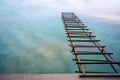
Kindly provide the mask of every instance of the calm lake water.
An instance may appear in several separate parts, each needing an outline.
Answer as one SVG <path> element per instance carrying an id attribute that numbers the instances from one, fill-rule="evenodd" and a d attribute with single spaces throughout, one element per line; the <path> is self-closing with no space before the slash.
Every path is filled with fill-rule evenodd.
<path id="1" fill-rule="evenodd" d="M 41 19 L 33 20 L 20 19 L 10 20 L 0 20 L 0 73 L 74 73 L 77 69 L 76 63 L 71 60 L 75 57 L 70 53 L 71 48 L 68 45 L 68 44 L 65 32 L 63 23 L 60 15 L 57 16 L 49 16 Z M 114 53 L 113 57 L 117 59 L 116 60 L 120 61 L 120 23 L 105 19 L 98 18 L 85 16 L 81 16 L 80 19 L 83 20 L 93 34 L 97 36 L 96 38 L 101 40 L 101 42 L 100 43 L 107 46 L 106 51 Z M 90 65 L 89 68 L 85 66 L 88 70 L 94 68 Z M 111 71 L 106 67 L 102 68 L 109 70 L 107 71 Z M 119 72 L 120 72 L 120 68 L 117 68 Z"/>

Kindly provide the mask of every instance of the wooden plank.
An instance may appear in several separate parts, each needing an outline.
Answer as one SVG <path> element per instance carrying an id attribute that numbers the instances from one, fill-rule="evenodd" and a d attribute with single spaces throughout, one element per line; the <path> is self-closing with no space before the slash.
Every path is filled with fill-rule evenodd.
<path id="1" fill-rule="evenodd" d="M 93 61 L 105 62 L 112 62 L 109 60 L 102 60 L 90 59 L 79 59 L 82 61 L 91 61 L 95 62 Z M 73 61 L 77 61 L 77 59 L 72 59 Z"/>
<path id="2" fill-rule="evenodd" d="M 74 26 L 76 25 L 72 26 L 65 26 L 68 28 L 86 28 L 86 26 L 80 26 L 82 25 Z"/>
<path id="3" fill-rule="evenodd" d="M 74 42 L 99 42 L 101 40 L 69 40 L 67 41 Z"/>
<path id="4" fill-rule="evenodd" d="M 74 53 L 74 55 L 113 55 L 113 53 Z"/>
<path id="5" fill-rule="evenodd" d="M 93 37 L 97 37 L 95 36 L 89 36 L 85 35 L 87 36 L 68 36 L 66 37 L 77 38 L 86 38 Z"/>
<path id="6" fill-rule="evenodd" d="M 84 71 L 87 73 L 111 73 L 109 72 L 102 72 L 90 71 Z M 75 73 L 83 73 L 80 71 L 75 71 Z"/>
<path id="7" fill-rule="evenodd" d="M 120 64 L 120 62 L 76 62 L 76 64 Z"/>
<path id="8" fill-rule="evenodd" d="M 109 60 L 104 60 L 92 59 L 79 59 L 82 61 L 94 61 L 105 62 L 112 62 Z"/>
<path id="9" fill-rule="evenodd" d="M 103 54 L 108 55 L 113 55 L 113 53 L 105 53 L 99 52 L 95 52 L 83 51 L 77 51 L 77 53 L 76 51 L 77 55 L 105 55 Z M 73 52 L 72 50 L 71 52 Z"/>
<path id="10" fill-rule="evenodd" d="M 91 34 L 93 32 L 66 32 L 66 34 Z"/>
<path id="11" fill-rule="evenodd" d="M 75 46 L 70 45 L 71 47 L 76 48 L 105 48 L 107 46 L 96 46 L 84 45 L 73 45 Z"/>
<path id="12" fill-rule="evenodd" d="M 68 30 L 90 30 L 86 28 L 87 29 L 65 29 Z"/>
<path id="13" fill-rule="evenodd" d="M 83 75 L 79 75 L 79 77 L 110 77 L 108 78 L 113 77 L 120 77 L 120 74 L 87 74 Z"/>

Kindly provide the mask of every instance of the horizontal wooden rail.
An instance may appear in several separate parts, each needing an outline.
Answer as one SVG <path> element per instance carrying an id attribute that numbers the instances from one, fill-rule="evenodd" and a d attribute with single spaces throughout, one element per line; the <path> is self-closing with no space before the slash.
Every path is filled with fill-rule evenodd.
<path id="1" fill-rule="evenodd" d="M 68 30 L 90 30 L 88 29 L 65 29 Z"/>
<path id="2" fill-rule="evenodd" d="M 91 34 L 93 32 L 66 32 L 66 34 Z"/>
<path id="3" fill-rule="evenodd" d="M 97 62 L 76 62 L 76 64 L 120 64 L 120 62 L 99 62 L 95 61 Z"/>
<path id="4" fill-rule="evenodd" d="M 74 55 L 113 55 L 113 53 L 74 53 Z"/>
<path id="5" fill-rule="evenodd" d="M 69 40 L 67 41 L 78 42 L 99 42 L 101 40 Z"/>
<path id="6" fill-rule="evenodd" d="M 120 74 L 88 74 L 82 75 L 82 74 L 78 76 L 80 77 L 120 77 Z"/>
<path id="7" fill-rule="evenodd" d="M 95 36 L 68 36 L 66 37 L 77 38 L 86 38 L 93 37 L 97 37 Z"/>
<path id="8" fill-rule="evenodd" d="M 105 48 L 107 46 L 96 46 L 84 45 L 69 45 L 73 48 Z"/>

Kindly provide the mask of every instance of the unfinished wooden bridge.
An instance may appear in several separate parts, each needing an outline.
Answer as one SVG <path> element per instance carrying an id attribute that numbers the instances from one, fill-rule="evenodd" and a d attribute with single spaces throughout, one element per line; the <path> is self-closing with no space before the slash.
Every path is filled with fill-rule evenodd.
<path id="1" fill-rule="evenodd" d="M 70 12 L 63 12 L 62 14 L 62 18 L 65 28 L 66 34 L 68 38 L 68 40 L 70 43 L 69 47 L 70 46 L 72 50 L 71 51 L 75 57 L 76 58 L 72 60 L 77 62 L 76 63 L 78 67 L 78 71 L 75 72 L 79 73 L 83 73 L 79 75 L 81 76 L 79 77 L 90 77 L 94 76 L 93 77 L 97 76 L 101 77 L 105 76 L 114 77 L 120 77 L 120 75 L 115 66 L 116 66 L 116 65 L 120 67 L 120 62 L 117 62 L 112 56 L 113 53 L 110 53 L 105 50 L 105 47 L 107 47 L 99 44 L 100 40 L 96 40 L 95 38 L 96 36 L 92 34 L 87 27 L 74 13 Z M 100 71 L 103 69 L 108 69 L 106 68 L 110 68 L 114 71 Z M 89 66 L 92 67 L 90 71 L 88 71 L 85 69 L 86 67 L 89 68 Z M 85 57 L 86 55 L 87 57 L 87 58 Z M 95 56 L 96 54 L 97 56 Z M 96 57 L 96 59 L 94 58 Z M 104 58 L 101 58 L 102 57 Z M 93 74 L 94 73 L 96 74 Z"/>

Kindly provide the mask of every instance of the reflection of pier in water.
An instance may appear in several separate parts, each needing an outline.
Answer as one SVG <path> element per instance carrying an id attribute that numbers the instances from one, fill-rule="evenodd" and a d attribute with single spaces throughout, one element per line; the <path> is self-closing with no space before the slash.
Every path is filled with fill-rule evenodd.
<path id="1" fill-rule="evenodd" d="M 103 77 L 103 76 L 120 77 L 120 75 L 116 68 L 116 64 L 118 68 L 119 66 L 120 68 L 120 62 L 117 62 L 112 56 L 113 53 L 110 53 L 105 50 L 105 47 L 107 46 L 103 46 L 99 44 L 100 40 L 96 40 L 95 37 L 97 37 L 93 35 L 92 32 L 90 32 L 86 25 L 73 13 L 71 12 L 63 12 L 62 14 L 62 18 L 65 28 L 67 36 L 69 40 L 68 40 L 70 43 L 69 47 L 70 46 L 72 48 L 72 52 L 74 56 L 75 54 L 75 59 L 72 60 L 76 61 L 76 63 L 78 66 L 78 71 L 75 72 L 80 73 L 82 73 L 81 77 L 86 76 L 92 77 L 96 76 Z M 94 68 L 89 71 L 88 71 L 84 68 L 86 67 L 88 68 L 89 66 Z M 113 69 L 111 70 L 113 71 L 107 71 L 101 69 L 105 69 L 107 68 L 105 67 Z M 91 73 L 95 73 L 96 74 L 91 74 Z M 84 56 L 88 56 L 87 58 Z"/>

